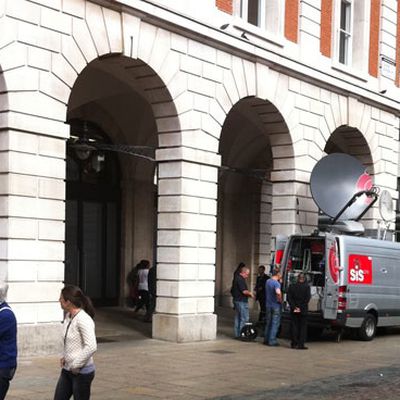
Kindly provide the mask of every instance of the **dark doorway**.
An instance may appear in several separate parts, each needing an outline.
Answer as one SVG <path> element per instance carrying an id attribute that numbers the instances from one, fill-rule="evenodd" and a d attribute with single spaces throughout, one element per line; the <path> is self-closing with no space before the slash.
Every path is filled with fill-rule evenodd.
<path id="1" fill-rule="evenodd" d="M 92 123 L 74 120 L 69 122 L 71 126 L 71 136 L 68 142 L 67 153 L 66 214 L 65 261 L 65 283 L 78 285 L 90 296 L 96 306 L 117 305 L 119 297 L 120 253 L 120 176 L 118 159 L 115 153 L 101 151 L 96 148 L 96 143 L 110 143 L 108 137 L 99 127 Z"/>

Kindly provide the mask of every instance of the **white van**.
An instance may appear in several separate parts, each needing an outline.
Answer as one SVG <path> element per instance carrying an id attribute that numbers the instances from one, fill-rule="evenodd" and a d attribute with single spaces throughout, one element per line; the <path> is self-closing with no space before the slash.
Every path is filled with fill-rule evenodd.
<path id="1" fill-rule="evenodd" d="M 291 235 L 287 241 L 281 262 L 281 268 L 283 276 L 284 310 L 284 316 L 288 317 L 289 310 L 286 298 L 286 293 L 290 283 L 295 282 L 299 273 L 304 273 L 311 288 L 312 297 L 309 304 L 308 325 L 321 330 L 326 326 L 342 332 L 344 327 L 357 330 L 359 338 L 367 341 L 373 339 L 376 333 L 377 327 L 400 325 L 400 243 L 354 236 L 332 233 L 318 233 L 314 235 Z"/>

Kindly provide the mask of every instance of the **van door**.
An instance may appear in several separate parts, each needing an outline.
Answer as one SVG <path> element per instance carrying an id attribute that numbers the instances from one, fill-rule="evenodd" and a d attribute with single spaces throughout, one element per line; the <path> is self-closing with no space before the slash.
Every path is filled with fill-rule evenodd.
<path id="1" fill-rule="evenodd" d="M 273 264 L 276 265 L 281 265 L 283 258 L 285 247 L 288 241 L 288 237 L 285 235 L 277 234 L 275 240 L 275 252 Z"/>
<path id="2" fill-rule="evenodd" d="M 339 286 L 339 261 L 338 246 L 335 235 L 326 233 L 325 250 L 325 282 L 324 295 L 322 303 L 322 311 L 324 319 L 336 319 L 337 317 Z"/>

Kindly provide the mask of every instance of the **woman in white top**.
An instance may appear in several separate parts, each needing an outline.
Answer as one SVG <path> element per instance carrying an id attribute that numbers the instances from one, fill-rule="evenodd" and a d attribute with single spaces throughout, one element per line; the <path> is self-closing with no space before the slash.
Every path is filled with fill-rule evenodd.
<path id="1" fill-rule="evenodd" d="M 135 311 L 136 312 L 144 306 L 145 306 L 146 310 L 146 314 L 148 312 L 149 304 L 149 300 L 148 277 L 150 265 L 150 262 L 147 260 L 141 260 L 137 267 L 138 273 L 137 271 L 138 277 L 138 286 L 139 300 L 136 306 Z"/>
<path id="2" fill-rule="evenodd" d="M 86 400 L 90 399 L 90 394 L 91 384 L 94 378 L 95 372 L 95 368 L 93 360 L 93 355 L 97 349 L 95 330 L 95 325 L 93 320 L 94 314 L 94 309 L 89 297 L 85 296 L 81 289 L 75 286 L 67 285 L 62 289 L 59 301 L 62 308 L 66 313 L 64 321 L 63 338 L 63 354 L 60 362 L 62 370 L 55 391 L 54 400 L 69 400 L 73 394 L 74 400 Z"/>

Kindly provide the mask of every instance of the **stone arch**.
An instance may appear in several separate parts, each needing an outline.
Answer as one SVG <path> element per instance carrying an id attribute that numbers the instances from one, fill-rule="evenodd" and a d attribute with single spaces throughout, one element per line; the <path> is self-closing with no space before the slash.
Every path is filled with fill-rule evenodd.
<path id="1" fill-rule="evenodd" d="M 80 119 L 95 123 L 108 133 L 113 143 L 121 145 L 140 146 L 149 146 L 156 150 L 171 131 L 179 131 L 180 127 L 170 94 L 164 83 L 151 67 L 139 59 L 135 60 L 118 54 L 113 54 L 106 57 L 97 58 L 89 63 L 80 73 L 73 87 L 68 103 L 68 120 Z M 131 267 L 144 258 L 155 262 L 156 247 L 155 234 L 157 221 L 156 214 L 156 200 L 157 189 L 154 183 L 155 164 L 145 159 L 123 155 L 118 155 L 122 173 L 121 192 L 123 223 L 123 237 L 120 285 L 121 299 L 126 291 L 125 278 Z M 144 154 L 154 158 L 155 151 Z"/>
<path id="2" fill-rule="evenodd" d="M 370 175 L 374 175 L 374 167 L 371 149 L 369 144 L 361 132 L 357 128 L 346 125 L 342 125 L 335 129 L 328 140 L 324 149 L 325 153 L 330 154 L 336 152 L 345 153 L 356 157 L 367 168 Z"/>
<path id="3" fill-rule="evenodd" d="M 180 83 L 177 77 L 179 70 L 179 55 L 171 50 L 171 33 L 161 28 L 155 27 L 142 21 L 138 18 L 124 12 L 116 12 L 96 4 L 86 3 L 86 19 L 73 19 L 72 36 L 63 37 L 62 52 L 57 57 L 57 62 L 65 68 L 60 68 L 60 79 L 71 87 L 71 85 L 86 66 L 95 61 L 118 55 L 125 57 L 116 57 L 115 60 L 124 60 L 119 67 L 124 70 L 125 77 L 130 83 L 134 81 L 136 90 L 140 90 L 141 95 L 145 97 L 151 106 L 160 131 L 167 125 L 179 126 L 177 119 L 178 113 L 176 107 L 172 102 L 178 90 L 174 87 Z M 98 24 L 101 20 L 104 24 Z"/>
<path id="4" fill-rule="evenodd" d="M 222 166 L 219 182 L 219 196 L 217 258 L 217 294 L 221 305 L 229 305 L 229 292 L 233 270 L 239 262 L 245 262 L 255 274 L 257 265 L 264 264 L 268 267 L 271 262 L 272 238 L 274 234 L 271 226 L 275 223 L 277 232 L 286 225 L 293 225 L 296 221 L 284 216 L 294 212 L 294 204 L 289 200 L 295 193 L 281 192 L 278 188 L 284 188 L 292 177 L 287 178 L 288 173 L 286 160 L 293 158 L 293 150 L 287 124 L 279 110 L 272 102 L 257 97 L 249 96 L 238 101 L 229 112 L 222 129 L 219 151 L 222 157 Z M 292 167 L 295 163 L 289 162 Z"/>

